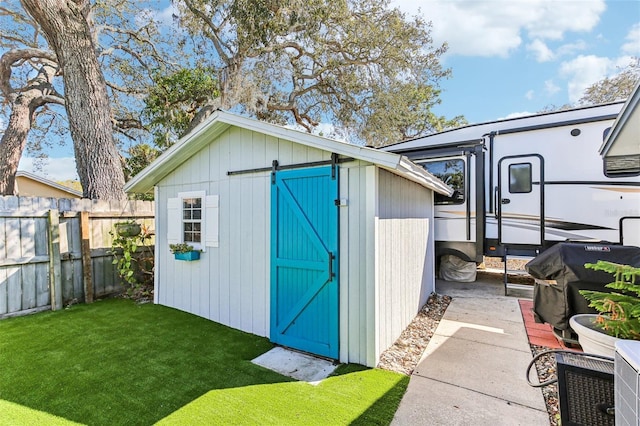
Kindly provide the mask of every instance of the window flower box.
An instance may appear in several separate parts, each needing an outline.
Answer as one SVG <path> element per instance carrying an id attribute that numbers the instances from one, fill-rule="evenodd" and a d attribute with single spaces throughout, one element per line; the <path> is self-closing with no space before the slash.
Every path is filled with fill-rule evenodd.
<path id="1" fill-rule="evenodd" d="M 195 249 L 194 247 L 186 243 L 181 243 L 179 244 L 171 244 L 169 245 L 171 253 L 173 253 L 176 260 L 191 261 L 198 260 L 200 257 L 200 251 Z"/>
<path id="2" fill-rule="evenodd" d="M 200 251 L 192 250 L 194 251 L 182 252 L 178 252 L 174 253 L 174 258 L 177 260 L 188 261 L 192 261 L 199 260 L 200 256 Z"/>

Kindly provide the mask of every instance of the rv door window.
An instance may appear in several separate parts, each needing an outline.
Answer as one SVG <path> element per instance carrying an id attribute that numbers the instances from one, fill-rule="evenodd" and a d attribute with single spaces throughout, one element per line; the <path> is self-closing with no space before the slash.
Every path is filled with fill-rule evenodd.
<path id="1" fill-rule="evenodd" d="M 454 189 L 454 194 L 450 197 L 435 193 L 435 205 L 461 204 L 465 202 L 465 162 L 461 159 L 446 159 L 448 160 L 429 161 L 421 164 L 425 169 L 432 174 Z"/>
<path id="2" fill-rule="evenodd" d="M 518 164 L 513 164 L 509 165 L 509 193 L 528 193 L 532 191 L 532 172 L 531 163 L 520 163 Z"/>

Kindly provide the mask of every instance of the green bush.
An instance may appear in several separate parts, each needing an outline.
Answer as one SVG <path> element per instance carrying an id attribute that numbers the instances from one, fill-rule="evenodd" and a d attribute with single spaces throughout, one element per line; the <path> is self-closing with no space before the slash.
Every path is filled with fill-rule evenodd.
<path id="1" fill-rule="evenodd" d="M 589 305 L 597 310 L 600 314 L 596 322 L 607 334 L 624 339 L 640 340 L 640 286 L 636 283 L 640 274 L 640 268 L 627 265 L 622 265 L 605 261 L 599 261 L 595 264 L 589 263 L 585 264 L 585 268 L 607 272 L 613 275 L 615 280 L 605 286 L 616 291 L 609 293 L 585 290 L 578 291 L 591 303 Z"/>

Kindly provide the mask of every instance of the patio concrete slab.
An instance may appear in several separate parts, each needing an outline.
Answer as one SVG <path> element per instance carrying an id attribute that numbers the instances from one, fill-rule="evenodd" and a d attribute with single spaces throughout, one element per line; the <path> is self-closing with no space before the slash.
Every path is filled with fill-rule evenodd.
<path id="1" fill-rule="evenodd" d="M 393 425 L 475 425 L 509 426 L 520 425 L 526 426 L 537 425 L 549 425 L 549 420 L 546 411 L 519 405 L 510 401 L 483 394 L 473 390 L 417 376 L 412 376 L 410 385 L 402 401 L 401 409 L 397 411 L 392 423 Z"/>
<path id="2" fill-rule="evenodd" d="M 529 351 L 526 331 L 521 324 L 505 321 L 488 321 L 478 322 L 471 318 L 462 318 L 462 320 L 458 319 L 442 319 L 436 332 L 432 338 L 434 345 L 429 346 L 435 346 L 440 344 L 439 337 L 453 337 L 466 340 L 473 342 L 484 343 L 489 345 L 523 351 Z M 423 356 L 424 357 L 435 349 L 427 347 Z"/>
<path id="3" fill-rule="evenodd" d="M 534 388 L 528 385 L 525 378 L 525 371 L 532 356 L 530 351 L 526 352 L 456 337 L 448 337 L 438 336 L 433 349 L 419 364 L 413 375 L 440 381 L 476 391 L 482 394 L 505 400 L 535 409 L 546 410 L 540 389 Z"/>
<path id="4" fill-rule="evenodd" d="M 336 366 L 330 361 L 280 347 L 276 347 L 252 360 L 253 363 L 298 380 L 316 384 L 327 377 L 335 370 Z"/>
<path id="5" fill-rule="evenodd" d="M 406 393 L 393 420 L 394 425 L 432 424 L 437 425 L 475 425 L 479 424 L 504 425 L 540 425 L 549 424 L 545 403 L 541 390 L 528 385 L 524 373 L 532 357 L 517 297 L 505 296 L 502 282 L 497 279 L 482 279 L 472 283 L 435 282 L 437 293 L 451 295 L 452 300 L 412 376 Z M 528 297 L 526 291 L 518 297 Z"/>
<path id="6" fill-rule="evenodd" d="M 458 296 L 456 298 L 463 298 L 467 299 L 464 304 L 455 304 L 446 310 L 451 309 L 450 315 L 454 318 L 458 316 L 472 316 L 476 317 L 480 320 L 493 320 L 508 321 L 522 325 L 522 316 L 517 298 L 500 296 L 488 297 Z"/>

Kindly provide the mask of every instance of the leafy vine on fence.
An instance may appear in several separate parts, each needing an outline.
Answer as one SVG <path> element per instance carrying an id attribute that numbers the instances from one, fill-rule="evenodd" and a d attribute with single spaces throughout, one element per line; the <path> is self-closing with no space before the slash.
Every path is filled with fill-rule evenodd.
<path id="1" fill-rule="evenodd" d="M 125 293 L 127 296 L 137 300 L 148 299 L 152 296 L 153 290 L 153 273 L 154 263 L 153 247 L 148 244 L 153 236 L 153 232 L 145 225 L 138 226 L 139 231 L 129 232 L 124 225 L 136 225 L 134 221 L 123 223 L 118 223 L 114 230 L 110 231 L 113 241 L 110 252 L 114 257 L 113 263 L 116 267 L 119 275 L 125 288 Z"/>

